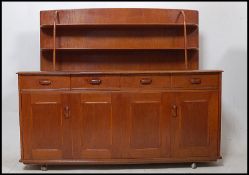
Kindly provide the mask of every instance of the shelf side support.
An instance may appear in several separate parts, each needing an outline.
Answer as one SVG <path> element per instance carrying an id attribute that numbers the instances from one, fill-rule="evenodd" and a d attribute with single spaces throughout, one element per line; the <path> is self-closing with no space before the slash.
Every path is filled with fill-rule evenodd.
<path id="1" fill-rule="evenodd" d="M 53 31 L 53 70 L 56 71 L 55 65 L 56 67 L 56 24 L 58 12 L 56 10 L 54 16 Z"/>
<path id="2" fill-rule="evenodd" d="M 184 53 L 185 65 L 185 69 L 188 69 L 188 60 L 187 45 L 187 36 L 186 21 L 185 12 L 182 10 L 181 10 L 179 15 L 182 15 L 183 17 L 184 31 Z"/>

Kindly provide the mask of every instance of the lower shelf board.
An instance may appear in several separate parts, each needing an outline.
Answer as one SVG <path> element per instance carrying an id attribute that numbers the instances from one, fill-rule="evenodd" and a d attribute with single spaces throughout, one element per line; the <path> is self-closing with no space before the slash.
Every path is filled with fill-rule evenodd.
<path id="1" fill-rule="evenodd" d="M 26 160 L 22 159 L 19 161 L 25 164 L 34 164 L 61 165 L 77 165 L 84 164 L 88 165 L 93 164 L 144 164 L 163 163 L 178 163 L 197 162 L 207 162 L 216 161 L 219 159 L 221 159 L 221 157 L 194 157 L 190 158 L 160 158 L 140 159 L 83 159 L 73 159 L 53 160 Z"/>

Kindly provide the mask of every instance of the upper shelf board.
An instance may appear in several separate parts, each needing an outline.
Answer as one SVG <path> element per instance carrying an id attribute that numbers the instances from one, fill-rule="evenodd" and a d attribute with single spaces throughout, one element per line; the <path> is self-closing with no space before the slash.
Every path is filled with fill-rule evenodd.
<path id="1" fill-rule="evenodd" d="M 56 51 L 180 51 L 184 50 L 184 48 L 56 48 Z M 192 51 L 198 51 L 198 48 L 194 47 L 188 47 L 187 50 Z M 53 48 L 41 48 L 41 51 L 53 51 Z"/>
<path id="2" fill-rule="evenodd" d="M 134 24 L 91 24 L 87 23 L 89 24 L 56 24 L 56 28 L 93 28 L 155 28 L 175 28 L 184 27 L 184 24 L 168 23 L 163 24 L 155 23 Z M 198 28 L 198 24 L 191 23 L 187 23 L 186 26 L 188 28 Z M 55 25 L 46 24 L 39 26 L 42 28 L 53 28 L 54 26 Z"/>

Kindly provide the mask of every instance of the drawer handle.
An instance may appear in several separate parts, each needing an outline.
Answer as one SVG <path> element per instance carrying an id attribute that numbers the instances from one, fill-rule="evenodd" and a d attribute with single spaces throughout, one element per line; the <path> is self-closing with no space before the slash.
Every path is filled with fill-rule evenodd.
<path id="1" fill-rule="evenodd" d="M 98 85 L 101 84 L 101 80 L 99 79 L 92 79 L 91 81 L 90 79 L 90 84 L 94 85 Z"/>
<path id="2" fill-rule="evenodd" d="M 171 109 L 171 112 L 173 117 L 177 117 L 177 106 L 175 105 L 173 105 Z"/>
<path id="3" fill-rule="evenodd" d="M 141 79 L 140 82 L 142 85 L 148 85 L 152 83 L 152 80 L 150 79 Z"/>
<path id="4" fill-rule="evenodd" d="M 51 81 L 49 80 L 40 80 L 39 83 L 41 85 L 50 85 L 51 83 Z"/>
<path id="5" fill-rule="evenodd" d="M 193 84 L 201 84 L 201 79 L 199 78 L 193 78 L 189 81 Z"/>
<path id="6" fill-rule="evenodd" d="M 70 114 L 69 106 L 65 106 L 64 109 L 64 116 L 67 120 L 69 118 Z"/>

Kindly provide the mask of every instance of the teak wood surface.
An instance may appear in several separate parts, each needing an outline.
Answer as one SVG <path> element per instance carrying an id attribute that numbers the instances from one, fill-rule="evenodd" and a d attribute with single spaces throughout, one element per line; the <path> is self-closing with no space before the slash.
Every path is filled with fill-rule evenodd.
<path id="1" fill-rule="evenodd" d="M 40 11 L 40 36 L 41 58 L 41 71 L 50 71 L 54 70 L 61 71 L 83 71 L 81 70 L 90 71 L 141 70 L 194 70 L 198 69 L 199 45 L 198 38 L 198 12 L 193 10 L 175 10 L 153 9 L 79 9 L 75 10 Z"/>
<path id="2" fill-rule="evenodd" d="M 221 158 L 220 152 L 221 110 L 221 70 L 199 70 L 198 12 L 194 10 L 168 9 L 133 9 L 85 9 L 40 11 L 40 33 L 41 71 L 27 72 L 18 72 L 20 112 L 21 163 L 30 164 L 119 164 L 153 163 L 198 162 L 215 161 Z"/>

